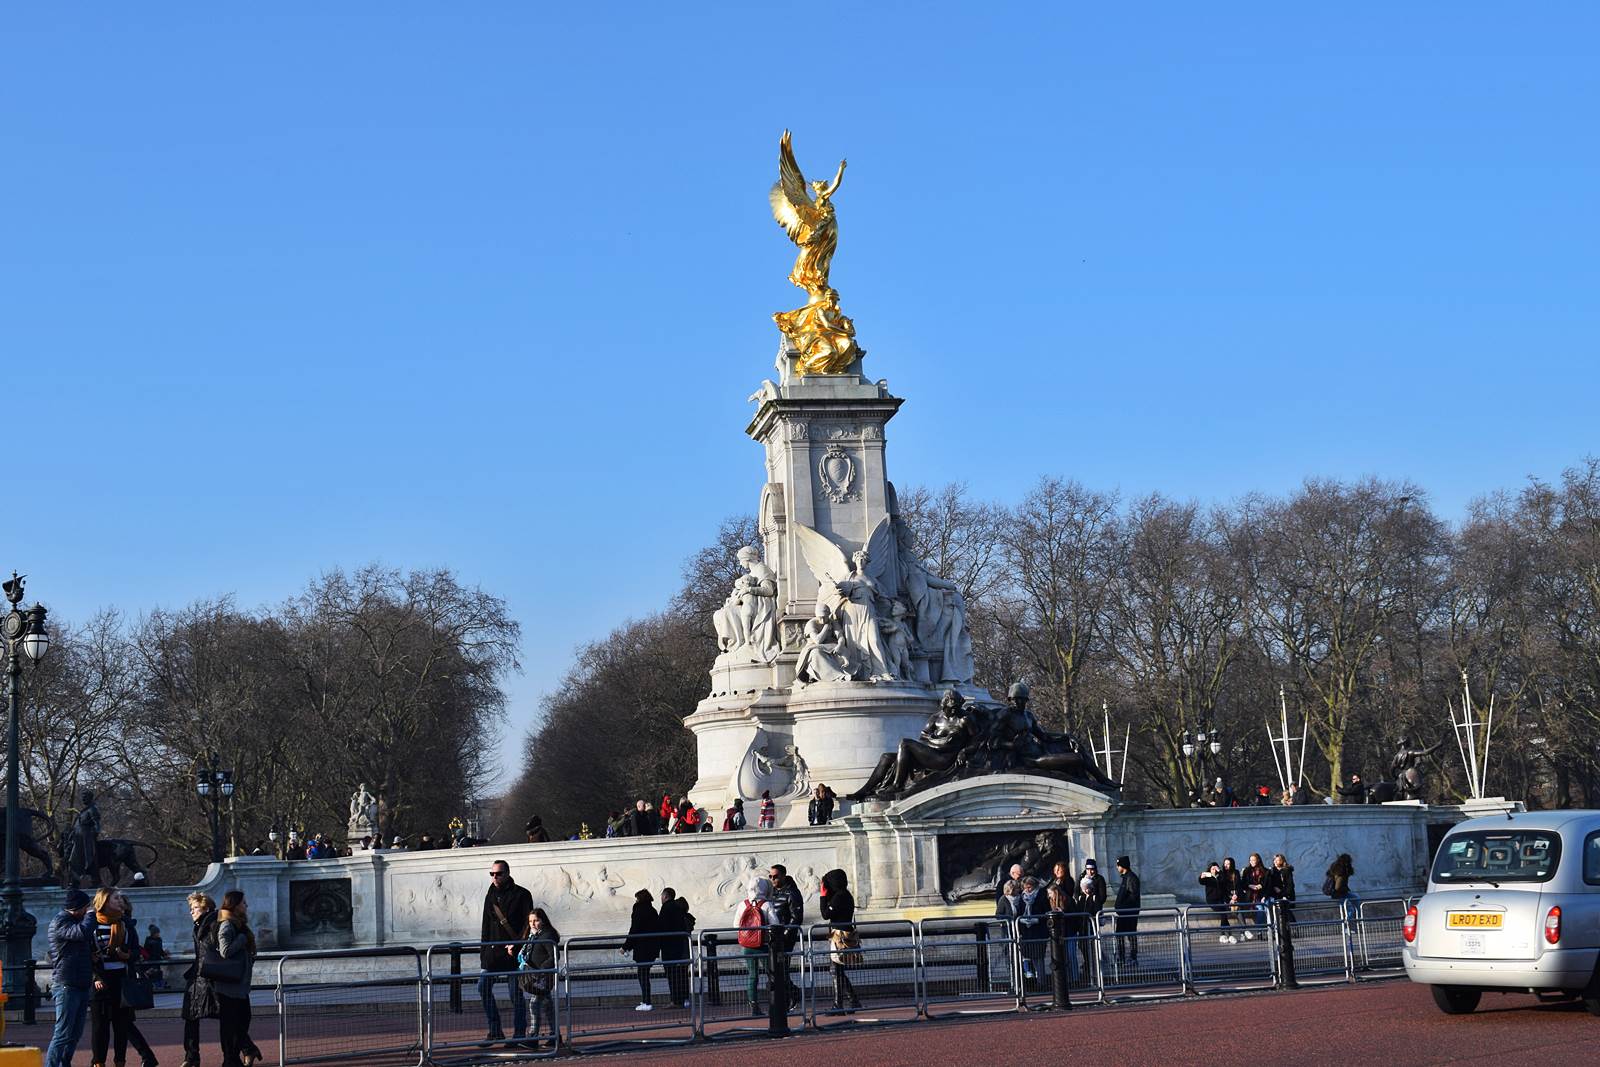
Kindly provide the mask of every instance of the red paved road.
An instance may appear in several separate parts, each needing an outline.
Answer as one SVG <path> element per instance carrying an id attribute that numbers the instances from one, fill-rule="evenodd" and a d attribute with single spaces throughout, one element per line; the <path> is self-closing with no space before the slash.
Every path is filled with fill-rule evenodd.
<path id="1" fill-rule="evenodd" d="M 909 1024 L 847 1034 L 814 1034 L 783 1041 L 647 1052 L 607 1059 L 613 1063 L 757 1067 L 949 1067 L 1072 1060 L 1093 1065 L 1151 1064 L 1174 1067 L 1244 1063 L 1308 1067 L 1337 1061 L 1403 1067 L 1434 1064 L 1600 1064 L 1600 1021 L 1578 1005 L 1540 1005 L 1530 996 L 1486 995 L 1483 1008 L 1470 1017 L 1448 1017 L 1437 1010 L 1427 989 L 1408 982 L 1394 982 L 1073 1011 Z"/>
<path id="2" fill-rule="evenodd" d="M 1437 1011 L 1427 990 L 1402 980 L 1370 984 L 1076 1010 L 1069 1014 L 998 1015 L 865 1028 L 848 1032 L 804 1033 L 784 1041 L 736 1040 L 723 1045 L 641 1050 L 598 1057 L 619 1067 L 643 1067 L 651 1064 L 742 1067 L 960 1067 L 1072 1057 L 1085 1064 L 1152 1064 L 1175 1067 L 1244 1063 L 1306 1067 L 1340 1061 L 1403 1067 L 1437 1064 L 1554 1065 L 1600 1063 L 1600 1021 L 1578 1005 L 1540 1005 L 1530 996 L 1486 995 L 1482 1008 L 1471 1016 L 1449 1017 Z M 174 1067 L 181 1060 L 179 1022 L 173 1018 L 140 1021 L 165 1067 Z M 257 1039 L 275 1063 L 275 1020 L 268 1011 L 253 1026 Z M 38 1042 L 48 1037 L 43 1027 L 8 1026 L 8 1040 Z M 214 1024 L 207 1024 L 204 1065 L 218 1065 Z M 376 1020 L 349 1017 L 327 1025 L 358 1032 Z M 88 1063 L 86 1043 L 75 1062 Z"/>

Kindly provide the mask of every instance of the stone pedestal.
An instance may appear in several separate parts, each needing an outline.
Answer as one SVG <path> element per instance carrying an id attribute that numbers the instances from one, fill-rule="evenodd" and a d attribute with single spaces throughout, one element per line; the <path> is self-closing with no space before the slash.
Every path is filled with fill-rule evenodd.
<path id="1" fill-rule="evenodd" d="M 892 682 L 842 681 L 795 686 L 795 666 L 819 597 L 831 599 L 832 589 L 821 589 L 800 543 L 800 526 L 820 533 L 847 558 L 867 546 L 876 531 L 892 528 L 898 512 L 894 488 L 887 475 L 885 427 L 902 403 L 882 381 L 869 381 L 859 373 L 859 361 L 846 374 L 798 376 L 794 351 L 784 343 L 778 354 L 779 381 L 768 381 L 750 398 L 758 407 L 745 431 L 764 448 L 766 476 L 758 511 L 764 561 L 776 575 L 781 648 L 772 663 L 750 662 L 749 654 L 725 653 L 711 669 L 711 693 L 685 722 L 696 733 L 700 774 L 689 797 L 716 813 L 742 795 L 753 826 L 761 789 L 770 789 L 778 807 L 778 826 L 803 825 L 811 786 L 827 784 L 841 797 L 863 784 L 883 752 L 894 750 L 902 738 L 918 734 L 936 707 L 942 688 L 928 683 L 940 664 L 928 651 L 914 647 L 910 675 Z M 988 700 L 988 693 L 962 685 L 967 697 Z"/>

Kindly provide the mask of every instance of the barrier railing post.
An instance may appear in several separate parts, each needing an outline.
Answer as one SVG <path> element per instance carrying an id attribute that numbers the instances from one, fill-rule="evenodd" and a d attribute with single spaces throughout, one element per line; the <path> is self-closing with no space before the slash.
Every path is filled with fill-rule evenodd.
<path id="1" fill-rule="evenodd" d="M 928 986 L 925 965 L 921 927 L 920 923 L 913 923 L 911 936 L 913 965 L 914 997 L 916 1003 L 915 1018 L 928 1018 L 927 1011 Z"/>
<path id="2" fill-rule="evenodd" d="M 1354 938 L 1360 923 L 1352 921 L 1357 909 L 1348 906 L 1348 898 L 1341 900 L 1341 932 L 1344 944 L 1345 979 L 1349 982 L 1355 982 L 1355 953 Z"/>
<path id="3" fill-rule="evenodd" d="M 419 1064 L 428 1063 L 431 1038 L 431 968 L 425 955 L 419 951 L 416 955 L 417 977 L 417 1013 Z"/>
<path id="4" fill-rule="evenodd" d="M 275 980 L 274 997 L 277 1010 L 278 1036 L 278 1067 L 283 1067 L 287 1058 L 287 1026 L 286 1003 L 283 984 L 283 970 L 287 956 L 278 960 L 275 969 Z M 248 998 L 250 989 L 245 991 Z M 197 960 L 196 968 L 198 972 L 199 964 Z"/>
<path id="5" fill-rule="evenodd" d="M 23 1008 L 22 1022 L 26 1025 L 32 1025 L 36 1023 L 36 1015 L 38 992 L 36 978 L 37 960 L 30 958 L 25 961 Z"/>
<path id="6" fill-rule="evenodd" d="M 715 933 L 708 933 L 700 940 L 704 950 L 702 957 L 702 969 L 705 976 L 707 1000 L 711 1006 L 720 1007 L 722 1003 L 722 995 L 720 987 L 720 976 L 717 964 L 719 939 Z M 710 966 L 705 966 L 708 959 Z"/>
<path id="7" fill-rule="evenodd" d="M 1189 995 L 1192 991 L 1192 976 L 1190 966 L 1188 936 L 1186 926 L 1186 909 L 1175 916 L 1173 921 L 1178 943 L 1178 959 L 1180 996 Z"/>
<path id="8" fill-rule="evenodd" d="M 450 980 L 449 1009 L 452 1014 L 463 1014 L 463 1001 L 460 977 L 462 972 L 462 950 L 459 943 L 452 943 L 449 947 L 449 968 Z"/>
<path id="9" fill-rule="evenodd" d="M 1006 919 L 1006 926 L 1009 938 L 1010 980 L 1017 1011 L 1026 1011 L 1026 992 L 1024 987 L 1021 946 L 1020 941 L 1020 926 L 1017 919 Z"/>
<path id="10" fill-rule="evenodd" d="M 978 986 L 986 989 L 990 987 L 990 977 L 987 924 L 983 922 L 974 924 L 975 961 Z"/>
<path id="11" fill-rule="evenodd" d="M 1278 982 L 1279 988 L 1289 990 L 1298 989 L 1298 983 L 1295 972 L 1292 921 L 1292 915 L 1289 901 L 1280 898 L 1276 901 L 1272 910 L 1272 925 L 1276 948 Z"/>

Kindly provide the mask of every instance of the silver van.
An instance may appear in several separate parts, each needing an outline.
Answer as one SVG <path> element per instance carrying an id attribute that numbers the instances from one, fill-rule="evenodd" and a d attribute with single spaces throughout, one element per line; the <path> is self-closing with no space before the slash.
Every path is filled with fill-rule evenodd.
<path id="1" fill-rule="evenodd" d="M 1403 960 L 1410 980 L 1430 985 L 1438 1008 L 1452 1015 L 1474 1011 L 1483 992 L 1531 992 L 1547 999 L 1583 998 L 1590 1013 L 1600 1015 L 1600 817 L 1598 810 L 1521 813 L 1473 819 L 1456 825 L 1443 840 L 1433 864 L 1426 893 L 1408 909 L 1403 926 Z"/>

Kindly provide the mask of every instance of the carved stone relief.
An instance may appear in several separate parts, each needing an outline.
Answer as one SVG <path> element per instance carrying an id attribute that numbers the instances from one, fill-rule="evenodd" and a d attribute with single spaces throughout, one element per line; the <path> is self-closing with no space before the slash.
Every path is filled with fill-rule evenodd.
<path id="1" fill-rule="evenodd" d="M 830 445 L 818 460 L 818 479 L 823 492 L 833 503 L 841 503 L 860 497 L 856 484 L 856 465 L 848 451 L 838 445 Z"/>

